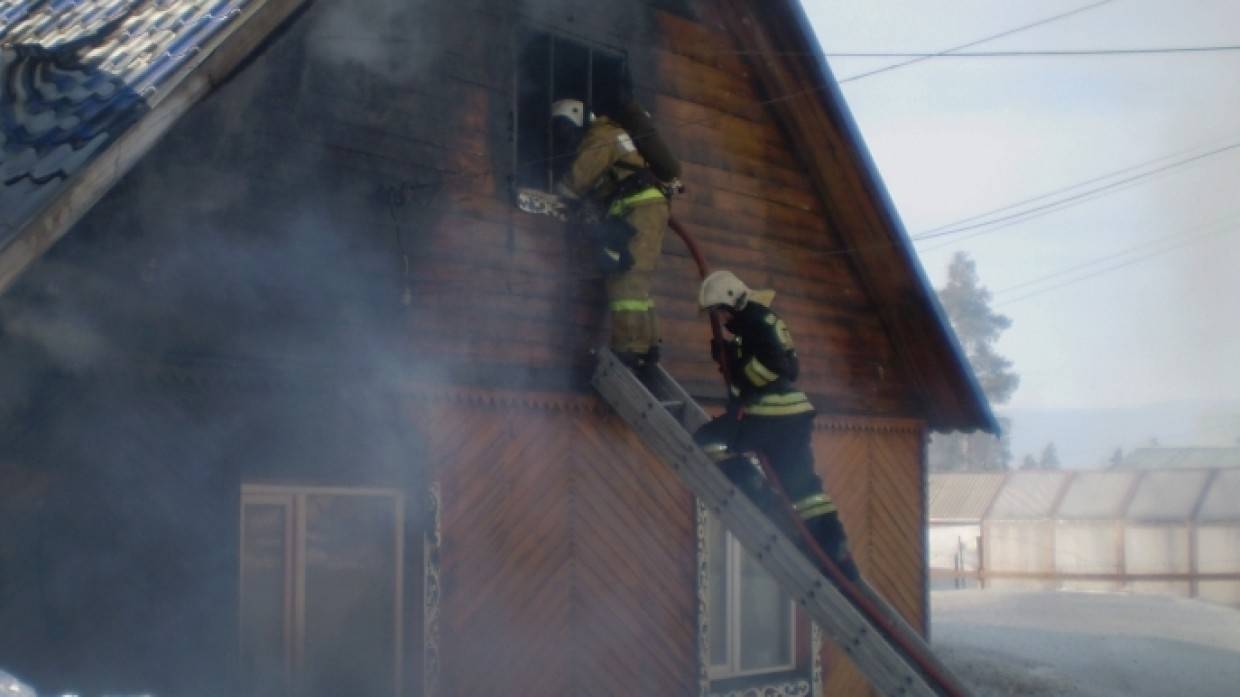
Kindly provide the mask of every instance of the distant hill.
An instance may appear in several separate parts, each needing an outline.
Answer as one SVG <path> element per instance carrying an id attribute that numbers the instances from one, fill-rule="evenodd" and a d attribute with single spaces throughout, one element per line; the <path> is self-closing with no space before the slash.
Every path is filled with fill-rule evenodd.
<path id="1" fill-rule="evenodd" d="M 1106 466 L 1114 449 L 1121 446 L 1125 452 L 1151 444 L 1152 437 L 1162 446 L 1235 446 L 1240 436 L 1240 401 L 1230 402 L 1188 402 L 1162 403 L 1126 408 L 1046 409 L 999 409 L 1000 414 L 1011 419 L 1011 437 L 1015 467 L 1028 452 L 1037 457 L 1047 442 L 1054 441 L 1064 468 L 1085 469 Z"/>

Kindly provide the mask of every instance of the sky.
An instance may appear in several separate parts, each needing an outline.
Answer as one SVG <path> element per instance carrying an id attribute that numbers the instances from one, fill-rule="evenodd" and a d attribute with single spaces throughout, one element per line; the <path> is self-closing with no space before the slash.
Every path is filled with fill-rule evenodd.
<path id="1" fill-rule="evenodd" d="M 1138 409 L 1158 404 L 1219 404 L 1240 401 L 1240 181 L 1240 51 L 1139 55 L 936 58 L 850 82 L 847 78 L 906 58 L 832 57 L 843 52 L 937 52 L 1098 2 L 1088 0 L 803 0 L 845 97 L 909 233 L 915 236 L 975 215 L 1160 158 L 1143 169 L 1127 170 L 1127 178 L 1232 144 L 1239 146 L 1094 195 L 1081 188 L 1058 196 L 1078 196 L 1075 204 L 1003 227 L 983 227 L 915 244 L 932 284 L 941 286 L 951 254 L 963 250 L 975 258 L 982 283 L 995 293 L 995 307 L 1014 321 L 996 348 L 1013 362 L 1023 381 L 1008 409 Z M 1146 48 L 1240 44 L 1240 3 L 1233 0 L 1111 0 L 1079 14 L 971 48 L 966 51 Z"/>
<path id="2" fill-rule="evenodd" d="M 1012 418 L 1013 451 L 1018 459 L 1054 440 L 1066 464 L 1099 463 L 1119 447 L 1130 449 L 1156 438 L 1166 445 L 1223 445 L 1240 437 L 1240 195 L 1240 74 L 1240 51 L 1097 56 L 939 57 L 859 79 L 848 78 L 908 59 L 827 57 L 908 231 L 915 236 L 998 208 L 1122 170 L 1136 181 L 1115 187 L 1116 177 L 1096 182 L 1113 187 L 1096 195 L 1078 188 L 1032 206 L 1076 196 L 1074 204 L 1004 226 L 984 226 L 919 242 L 916 247 L 932 284 L 941 286 L 952 254 L 963 250 L 974 256 L 981 279 L 995 294 L 995 307 L 1014 321 L 997 346 L 1021 376 L 1021 386 L 999 413 Z M 937 52 L 1077 10 L 1082 12 L 967 49 L 971 51 L 1194 47 L 1240 43 L 1240 0 L 802 0 L 828 54 L 852 52 Z M 1163 173 L 1145 176 L 1153 167 L 1168 167 Z"/>

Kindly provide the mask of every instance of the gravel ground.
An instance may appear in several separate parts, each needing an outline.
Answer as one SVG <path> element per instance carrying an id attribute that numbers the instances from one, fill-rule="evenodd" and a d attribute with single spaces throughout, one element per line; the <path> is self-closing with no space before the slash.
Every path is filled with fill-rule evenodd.
<path id="1" fill-rule="evenodd" d="M 1240 697 L 1240 611 L 1181 598 L 1113 594 L 988 591 L 940 591 L 932 594 L 932 639 L 943 660 L 976 689 L 980 697 Z"/>

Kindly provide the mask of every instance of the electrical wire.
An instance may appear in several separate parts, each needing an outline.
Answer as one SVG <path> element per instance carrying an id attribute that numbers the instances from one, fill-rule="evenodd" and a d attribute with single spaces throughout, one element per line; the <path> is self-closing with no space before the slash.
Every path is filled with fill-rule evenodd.
<path id="1" fill-rule="evenodd" d="M 1045 204 L 988 220 L 920 234 L 912 236 L 913 241 L 921 241 L 943 237 L 1011 221 L 1021 222 L 1026 216 L 1044 211 L 1058 210 L 1068 205 L 1083 202 L 1094 195 L 1115 190 L 1122 186 L 1214 156 L 1240 149 L 1240 142 L 1234 142 L 1139 174 L 1124 178 Z"/>
<path id="2" fill-rule="evenodd" d="M 1236 232 L 1240 227 L 1231 227 L 1196 235 L 1170 247 L 1148 253 L 1109 267 L 1021 295 L 1017 297 L 1004 300 L 995 304 L 996 308 L 1006 306 L 1032 298 L 1050 292 L 1107 274 L 1135 264 L 1173 252 L 1214 236 Z"/>
<path id="3" fill-rule="evenodd" d="M 1039 20 L 962 44 L 935 53 L 917 56 L 905 56 L 912 59 L 853 75 L 837 81 L 840 85 L 846 84 L 915 64 L 920 62 L 982 44 L 1064 19 L 1096 8 L 1108 4 L 1115 0 L 1103 0 Z M 847 54 L 838 54 L 827 53 L 826 57 L 841 57 Z"/>
<path id="4" fill-rule="evenodd" d="M 1089 185 L 1103 181 L 1133 171 L 1139 170 L 1154 164 L 1206 148 L 1213 148 L 1224 142 L 1231 142 L 1231 138 L 1200 144 L 1130 165 L 1034 196 L 1010 203 L 973 215 L 921 231 L 913 238 L 951 229 L 986 218 L 994 214 L 1014 209 Z"/>
<path id="5" fill-rule="evenodd" d="M 1156 247 L 1168 241 L 1183 237 L 1184 235 L 1228 223 L 1240 222 L 1240 212 L 1210 222 L 1133 245 L 1122 250 L 1094 258 L 1059 270 L 1045 275 L 994 291 L 993 295 L 998 296 L 1045 282 L 1086 268 L 1118 259 L 1151 247 Z"/>

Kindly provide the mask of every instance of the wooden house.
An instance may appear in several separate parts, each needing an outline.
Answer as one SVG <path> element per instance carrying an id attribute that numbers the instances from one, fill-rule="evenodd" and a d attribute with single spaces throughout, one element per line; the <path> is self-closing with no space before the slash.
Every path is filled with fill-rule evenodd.
<path id="1" fill-rule="evenodd" d="M 601 288 L 578 230 L 513 208 L 514 186 L 546 187 L 552 152 L 545 120 L 551 98 L 591 92 L 624 66 L 684 165 L 685 192 L 671 207 L 717 268 L 731 268 L 755 287 L 772 287 L 803 352 L 801 384 L 819 408 L 815 442 L 821 475 L 839 504 L 863 573 L 918 628 L 927 625 L 925 441 L 930 430 L 995 430 L 995 422 L 942 315 L 797 1 L 359 0 L 88 0 L 0 2 L 0 155 L 0 661 L 44 692 L 181 695 L 549 695 L 864 694 L 864 683 L 709 519 L 677 480 L 589 390 L 584 378 L 604 334 Z M 668 235 L 657 281 L 666 367 L 706 403 L 722 395 L 695 302 L 696 269 L 680 241 Z"/>

